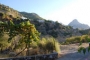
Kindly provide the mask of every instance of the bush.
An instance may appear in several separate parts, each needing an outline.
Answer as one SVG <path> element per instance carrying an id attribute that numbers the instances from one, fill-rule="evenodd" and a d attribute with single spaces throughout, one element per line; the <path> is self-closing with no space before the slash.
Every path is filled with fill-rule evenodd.
<path id="1" fill-rule="evenodd" d="M 87 42 L 87 38 L 90 36 L 86 35 L 81 35 L 83 36 L 78 36 L 67 38 L 65 42 L 70 44 L 74 43 L 78 43 L 83 42 L 83 43 Z"/>
<path id="2" fill-rule="evenodd" d="M 56 52 L 60 53 L 60 47 L 58 41 L 57 42 L 54 38 L 50 37 L 52 38 L 43 38 L 41 39 L 43 40 L 39 41 L 38 46 L 40 49 L 41 50 L 45 53 L 51 53 L 55 51 Z"/>

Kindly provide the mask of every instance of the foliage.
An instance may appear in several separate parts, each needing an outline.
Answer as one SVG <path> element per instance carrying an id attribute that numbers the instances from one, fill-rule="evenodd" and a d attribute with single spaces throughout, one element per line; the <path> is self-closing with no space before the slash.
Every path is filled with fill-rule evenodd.
<path id="1" fill-rule="evenodd" d="M 41 50 L 45 53 L 51 53 L 55 51 L 59 53 L 60 53 L 60 48 L 59 44 L 54 38 L 50 37 L 51 38 L 42 38 L 41 42 L 40 40 L 38 44 L 38 45 L 40 49 L 41 52 Z"/>
<path id="2" fill-rule="evenodd" d="M 80 46 L 83 44 L 81 43 L 86 43 L 90 42 L 90 36 L 88 35 L 81 35 L 83 36 L 78 36 L 67 38 L 65 43 L 63 44 L 69 44 L 76 43 L 80 43 L 78 51 L 79 53 L 83 52 L 85 54 L 88 49 L 88 53 L 90 50 L 90 46 L 87 48 Z"/>
<path id="3" fill-rule="evenodd" d="M 77 34 L 72 32 L 74 32 L 74 29 L 73 28 L 69 26 L 65 26 L 62 24 L 56 21 L 56 22 L 49 20 L 44 20 L 44 22 L 39 22 L 39 20 L 35 21 L 37 20 L 31 20 L 31 23 L 33 23 L 38 31 L 40 32 L 42 36 L 50 35 L 51 36 L 55 38 L 59 37 L 58 36 L 62 37 L 71 36 L 71 34 L 74 35 L 72 34 Z"/>
<path id="4" fill-rule="evenodd" d="M 8 43 L 8 39 L 9 37 L 5 32 L 2 37 L 1 35 L 0 38 L 0 45 L 1 53 L 3 49 L 4 50 L 8 48 L 11 44 L 12 43 Z"/>
<path id="5" fill-rule="evenodd" d="M 90 38 L 89 36 L 83 36 L 84 38 L 81 39 L 84 40 L 85 43 L 85 39 L 86 37 L 87 42 L 89 45 L 89 47 L 86 48 L 81 46 L 83 42 L 83 41 L 80 42 L 80 46 L 78 50 L 79 53 L 80 51 L 80 54 L 83 50 L 84 55 L 88 49 L 88 52 L 90 52 Z"/>
<path id="6" fill-rule="evenodd" d="M 19 41 L 18 42 L 18 43 L 15 47 L 19 45 L 19 46 L 24 43 L 25 47 L 25 49 L 27 49 L 28 54 L 26 55 L 29 55 L 29 51 L 30 45 L 33 41 L 37 42 L 39 39 L 39 35 L 40 35 L 38 31 L 36 30 L 34 25 L 29 22 L 31 21 L 28 21 L 22 22 L 18 24 L 14 24 L 14 22 L 10 20 L 9 23 L 8 25 L 8 23 L 3 25 L 4 28 L 2 28 L 3 30 L 1 32 L 3 32 L 4 29 L 4 31 L 5 32 L 8 32 L 9 36 L 9 37 L 8 41 L 11 42 L 12 42 L 12 40 L 14 37 L 19 35 L 22 39 Z M 5 30 L 6 29 L 8 30 Z"/>
<path id="7" fill-rule="evenodd" d="M 42 18 L 38 15 L 35 13 L 30 13 L 24 12 L 20 12 L 24 17 L 34 20 L 43 20 L 43 18 Z"/>
<path id="8" fill-rule="evenodd" d="M 87 35 L 81 35 L 83 36 L 78 36 L 67 38 L 65 42 L 70 44 L 74 43 L 78 43 L 82 42 L 85 43 L 83 42 L 88 42 L 87 38 L 90 36 Z"/>
<path id="9" fill-rule="evenodd" d="M 32 47 L 33 50 L 38 48 L 40 51 L 36 50 L 40 53 L 42 49 L 43 53 L 50 53 L 54 51 L 59 52 L 60 46 L 59 48 L 59 43 L 53 38 L 43 38 L 41 41 L 39 38 L 40 33 L 38 32 L 33 24 L 32 25 L 28 19 L 26 20 L 27 19 L 24 20 L 16 18 L 10 17 L 14 20 L 8 20 L 4 22 L 5 21 L 1 21 L 0 26 L 0 33 L 2 34 L 1 37 L 3 34 L 4 33 L 8 34 L 9 38 L 7 41 L 7 43 L 10 43 L 11 44 L 8 49 L 12 49 L 10 50 L 13 51 L 17 53 L 16 56 L 17 56 L 23 52 L 23 51 L 26 52 L 26 55 L 31 55 L 29 54 Z M 20 50 L 17 52 L 15 51 Z M 7 44 L 6 46 L 8 46 Z"/>

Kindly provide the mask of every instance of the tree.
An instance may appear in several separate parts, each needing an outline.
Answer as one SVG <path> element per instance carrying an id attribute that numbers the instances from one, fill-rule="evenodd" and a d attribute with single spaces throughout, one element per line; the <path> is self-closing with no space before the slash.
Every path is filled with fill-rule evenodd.
<path id="1" fill-rule="evenodd" d="M 39 40 L 39 36 L 40 34 L 36 29 L 34 25 L 29 22 L 31 21 L 28 21 L 22 22 L 18 24 L 14 24 L 14 22 L 10 20 L 9 23 L 4 23 L 2 24 L 4 28 L 3 27 L 0 31 L 3 35 L 3 32 L 7 32 L 7 33 L 9 36 L 8 42 L 12 42 L 13 38 L 18 35 L 19 35 L 21 39 L 18 41 L 18 45 L 17 46 L 21 44 L 23 42 L 25 44 L 25 48 L 24 49 L 23 48 L 21 52 L 16 55 L 18 55 L 23 51 L 26 49 L 27 49 L 27 56 L 30 55 L 29 52 L 30 48 L 30 44 L 34 41 L 37 42 Z M 16 47 L 15 45 L 14 47 Z"/>
<path id="2" fill-rule="evenodd" d="M 30 23 L 30 21 L 21 22 L 20 24 L 16 24 L 16 26 L 11 20 L 9 27 L 8 26 L 9 32 L 9 37 L 10 35 L 9 41 L 14 37 L 18 35 L 20 35 L 22 38 L 22 42 L 26 43 L 25 44 L 25 48 L 23 50 L 27 49 L 27 56 L 31 55 L 29 53 L 30 44 L 34 41 L 37 42 L 39 39 L 39 35 L 40 35 L 38 31 L 36 29 L 34 25 Z"/>

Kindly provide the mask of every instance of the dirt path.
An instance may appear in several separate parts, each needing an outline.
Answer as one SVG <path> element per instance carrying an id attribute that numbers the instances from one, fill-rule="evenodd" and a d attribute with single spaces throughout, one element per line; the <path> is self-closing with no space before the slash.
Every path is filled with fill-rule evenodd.
<path id="1" fill-rule="evenodd" d="M 79 44 L 71 44 L 69 45 L 61 45 L 60 49 L 61 47 L 61 54 L 62 56 L 58 59 L 56 60 L 90 60 L 90 52 L 86 52 L 85 56 L 83 53 L 78 53 L 77 51 L 79 47 Z M 87 48 L 88 46 L 89 45 L 85 43 L 81 46 L 83 46 Z"/>

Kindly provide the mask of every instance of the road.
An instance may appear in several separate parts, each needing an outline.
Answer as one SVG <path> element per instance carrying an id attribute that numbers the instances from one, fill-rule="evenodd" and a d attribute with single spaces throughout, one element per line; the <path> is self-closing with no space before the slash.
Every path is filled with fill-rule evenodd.
<path id="1" fill-rule="evenodd" d="M 77 51 L 79 47 L 79 45 L 77 44 L 72 44 L 68 45 L 61 45 L 60 49 L 61 47 L 61 57 L 58 59 L 56 60 L 90 60 L 90 52 L 87 51 L 86 54 L 80 53 L 77 52 Z M 87 43 L 83 43 L 82 46 L 86 48 L 88 47 L 88 44 Z"/>

